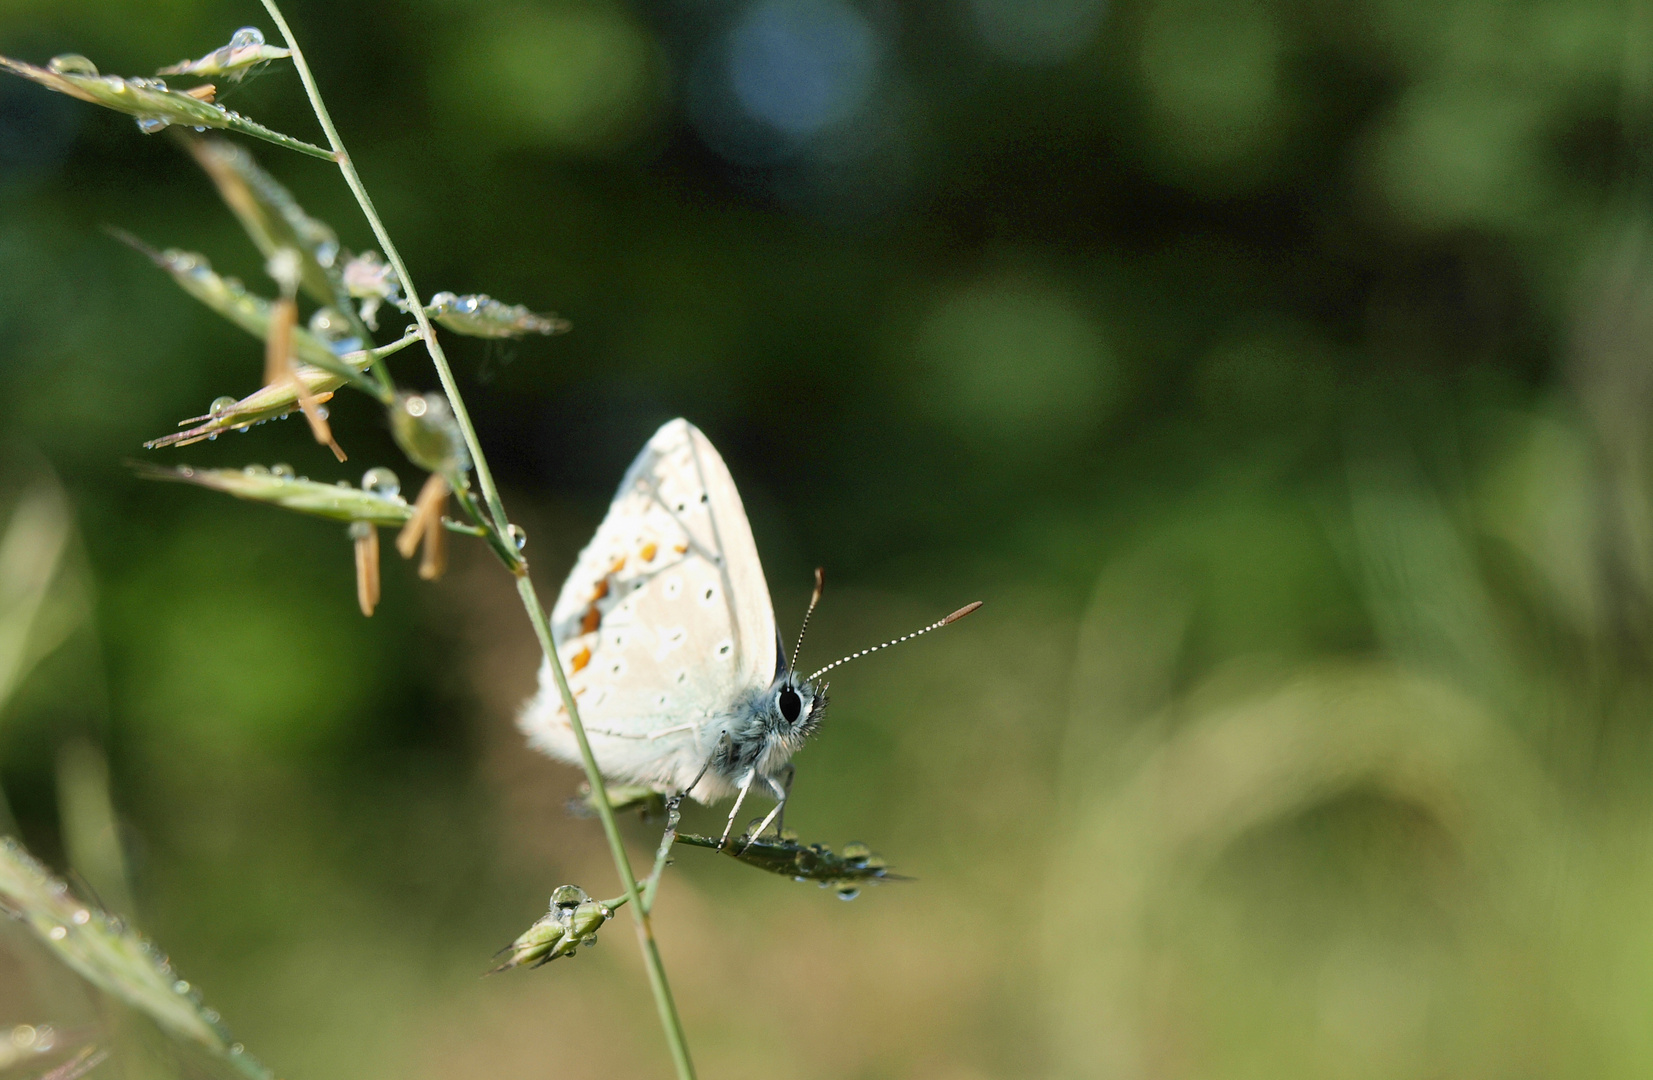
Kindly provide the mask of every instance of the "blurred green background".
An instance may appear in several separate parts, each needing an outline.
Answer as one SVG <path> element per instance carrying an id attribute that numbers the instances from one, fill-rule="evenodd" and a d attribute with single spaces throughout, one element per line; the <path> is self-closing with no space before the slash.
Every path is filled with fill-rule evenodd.
<path id="1" fill-rule="evenodd" d="M 755 1078 L 1644 1077 L 1653 1069 L 1653 600 L 1653 10 L 1645 0 L 910 0 L 587 0 L 293 4 L 289 13 L 368 186 L 423 290 L 483 291 L 572 319 L 570 336 L 503 345 L 452 339 L 451 352 L 547 601 L 648 433 L 677 414 L 707 431 L 740 482 L 786 633 L 798 624 L 815 564 L 830 582 L 805 658 L 823 662 L 983 598 L 971 621 L 835 676 L 829 723 L 802 755 L 789 821 L 810 841 L 866 840 L 917 882 L 873 889 L 854 902 L 688 850 L 667 878 L 656 920 L 702 1076 Z M 153 456 L 139 444 L 259 381 L 260 349 L 99 230 L 105 223 L 199 252 L 268 293 L 258 257 L 188 156 L 118 116 L 7 78 L 0 95 L 0 515 L 55 474 L 78 526 L 35 632 L 57 641 L 0 714 L 0 782 L 29 847 L 134 916 L 258 1054 L 290 1079 L 667 1075 L 669 1065 L 628 928 L 549 970 L 478 976 L 564 881 L 617 893 L 596 823 L 563 814 L 579 776 L 526 750 L 512 720 L 534 683 L 535 645 L 503 571 L 468 541 L 435 587 L 394 559 L 375 618 L 358 615 L 342 527 L 134 478 L 126 463 L 273 464 L 329 480 L 400 461 L 376 406 L 341 395 L 332 422 L 352 461 L 340 467 L 293 422 Z M 134 76 L 214 48 L 263 9 L 219 0 L 0 0 L 0 52 L 37 63 L 66 50 Z M 17 929 L 0 928 L 0 1023 L 130 1029 Z M 372 241 L 334 169 L 254 144 L 258 158 L 356 250 Z M 279 66 L 226 101 L 278 130 L 319 139 L 295 76 Z M 136 1035 L 102 1072 L 137 1078 L 202 1072 Z M 435 386 L 414 349 L 392 361 L 401 382 Z M 115 833 L 96 824 L 105 759 Z M 626 822 L 640 862 L 658 834 Z"/>

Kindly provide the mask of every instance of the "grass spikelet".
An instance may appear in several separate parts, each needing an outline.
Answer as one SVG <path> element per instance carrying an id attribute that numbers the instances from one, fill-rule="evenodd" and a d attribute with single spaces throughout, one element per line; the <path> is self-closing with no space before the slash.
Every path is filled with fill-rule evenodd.
<path id="1" fill-rule="evenodd" d="M 574 956 L 580 946 L 593 947 L 597 944 L 597 932 L 627 900 L 623 897 L 607 901 L 595 901 L 579 886 L 565 885 L 557 888 L 551 896 L 549 911 L 500 953 L 508 954 L 502 963 L 490 970 L 489 974 L 525 965 L 538 967 L 564 956 Z"/>
<path id="2" fill-rule="evenodd" d="M 231 130 L 325 160 L 334 160 L 330 151 L 272 130 L 226 108 L 186 92 L 172 90 L 161 80 L 101 75 L 91 61 L 80 55 L 67 54 L 52 58 L 48 67 L 40 67 L 0 55 L 0 68 L 55 91 L 135 117 L 141 131 L 152 134 L 173 125 Z"/>
<path id="3" fill-rule="evenodd" d="M 569 331 L 571 323 L 553 315 L 540 315 L 521 305 L 507 305 L 484 294 L 457 295 L 451 292 L 438 292 L 425 309 L 427 315 L 446 329 L 467 336 L 497 339 L 518 338 L 533 334 L 553 335 Z"/>
<path id="4" fill-rule="evenodd" d="M 159 70 L 157 74 L 161 76 L 183 75 L 205 77 L 222 77 L 236 83 L 273 61 L 291 56 L 289 49 L 268 45 L 262 32 L 257 27 L 243 27 L 235 32 L 228 43 L 196 60 L 186 60 Z"/>
<path id="5" fill-rule="evenodd" d="M 176 975 L 169 960 L 158 949 L 118 919 L 79 901 L 62 881 L 55 878 L 11 838 L 0 838 L 0 906 L 30 929 L 57 958 L 100 989 L 152 1018 L 169 1035 L 204 1047 L 236 1067 L 248 1080 L 273 1080 L 273 1074 L 233 1042 L 216 1011 L 203 1005 L 197 990 Z"/>

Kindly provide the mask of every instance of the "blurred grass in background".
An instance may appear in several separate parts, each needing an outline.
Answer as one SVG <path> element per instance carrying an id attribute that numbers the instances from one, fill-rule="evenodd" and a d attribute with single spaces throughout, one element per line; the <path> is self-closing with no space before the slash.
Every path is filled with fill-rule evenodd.
<path id="1" fill-rule="evenodd" d="M 917 883 L 874 889 L 851 905 L 693 851 L 680 852 L 656 918 L 702 1072 L 709 1077 L 1643 1077 L 1653 1065 L 1653 412 L 1653 237 L 1645 161 L 1653 109 L 1653 8 L 1600 1 L 1303 4 L 1258 0 L 800 0 L 422 3 L 292 4 L 291 16 L 376 201 L 425 290 L 485 291 L 571 318 L 574 334 L 522 344 L 453 343 L 467 394 L 547 595 L 596 523 L 625 464 L 660 420 L 686 414 L 719 444 L 744 492 L 784 626 L 796 625 L 816 563 L 832 580 L 808 650 L 830 659 L 980 597 L 990 606 L 960 628 L 844 672 L 824 732 L 803 754 L 789 821 L 811 840 L 867 840 Z M 7 518 L 55 471 L 78 523 L 41 631 L 62 637 L 0 714 L 0 780 L 27 843 L 134 917 L 283 1077 L 663 1075 L 667 1067 L 634 954 L 620 940 L 545 973 L 476 977 L 565 880 L 612 893 L 598 829 L 561 811 L 578 775 L 528 753 L 511 725 L 537 656 L 506 579 L 477 547 L 434 589 L 397 564 L 371 622 L 356 613 L 344 530 L 133 478 L 139 443 L 258 381 L 257 349 L 99 231 L 108 222 L 258 281 L 261 264 L 188 157 L 128 121 L 15 80 L 0 81 L 0 487 Z M 72 50 L 129 75 L 202 53 L 263 12 L 223 1 L 0 0 L 0 52 L 35 62 Z M 332 421 L 353 458 L 340 468 L 293 423 L 150 458 L 206 465 L 288 462 L 314 478 L 350 478 L 395 456 L 374 407 L 341 396 Z M 0 1024 L 113 1025 L 108 1009 L 18 932 L 0 928 Z M 331 168 L 255 147 L 262 161 L 354 249 L 371 241 Z M 315 136 L 296 78 L 281 70 L 233 91 L 227 103 L 297 137 Z M 132 1077 L 178 1075 L 159 1047 L 141 1043 L 104 1068 Z M 105 754 L 120 845 L 110 845 L 93 803 Z M 404 383 L 434 385 L 410 350 L 394 363 Z"/>

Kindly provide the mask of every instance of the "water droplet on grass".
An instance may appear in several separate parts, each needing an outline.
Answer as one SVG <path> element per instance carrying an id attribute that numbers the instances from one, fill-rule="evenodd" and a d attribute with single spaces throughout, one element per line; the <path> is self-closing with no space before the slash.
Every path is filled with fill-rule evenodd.
<path id="1" fill-rule="evenodd" d="M 96 76 L 100 74 L 98 69 L 94 63 L 84 56 L 77 54 L 61 54 L 50 59 L 47 66 L 53 73 L 79 75 Z"/>
<path id="2" fill-rule="evenodd" d="M 371 468 L 364 473 L 361 482 L 362 490 L 384 498 L 390 498 L 400 494 L 400 480 L 390 468 L 380 466 Z"/>

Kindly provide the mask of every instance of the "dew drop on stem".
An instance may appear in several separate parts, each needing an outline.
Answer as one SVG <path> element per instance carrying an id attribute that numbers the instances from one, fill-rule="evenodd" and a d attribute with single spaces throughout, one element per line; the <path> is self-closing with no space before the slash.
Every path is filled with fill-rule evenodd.
<path id="1" fill-rule="evenodd" d="M 86 57 L 78 54 L 64 54 L 51 58 L 48 63 L 49 70 L 57 74 L 72 75 L 99 76 L 100 72 L 95 64 Z"/>
<path id="2" fill-rule="evenodd" d="M 400 493 L 400 481 L 392 469 L 380 466 L 371 468 L 364 473 L 361 482 L 362 490 L 384 498 L 392 498 Z"/>

